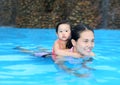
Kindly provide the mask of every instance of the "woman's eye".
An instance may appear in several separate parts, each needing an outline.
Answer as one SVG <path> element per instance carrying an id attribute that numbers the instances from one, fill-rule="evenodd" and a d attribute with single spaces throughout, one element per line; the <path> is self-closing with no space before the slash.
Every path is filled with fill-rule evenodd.
<path id="1" fill-rule="evenodd" d="M 87 43 L 88 41 L 89 40 L 85 40 L 83 41 Z"/>
<path id="2" fill-rule="evenodd" d="M 91 41 L 94 42 L 94 40 Z"/>

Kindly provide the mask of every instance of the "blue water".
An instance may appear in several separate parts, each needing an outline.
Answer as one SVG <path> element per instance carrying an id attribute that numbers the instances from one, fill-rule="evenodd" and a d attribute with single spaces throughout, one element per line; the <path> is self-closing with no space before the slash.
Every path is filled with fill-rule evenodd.
<path id="1" fill-rule="evenodd" d="M 95 47 L 93 50 L 96 54 L 96 56 L 92 63 L 88 63 L 87 65 L 97 70 L 89 70 L 89 76 L 84 78 L 80 77 L 75 77 L 77 76 L 68 73 L 59 68 L 52 60 L 51 57 L 46 58 L 36 57 L 29 54 L 26 54 L 14 49 L 16 46 L 21 46 L 32 50 L 41 49 L 45 49 L 45 51 L 51 51 L 52 46 L 56 37 L 55 30 L 53 29 L 20 29 L 8 27 L 0 27 L 0 85 L 120 85 L 120 57 L 120 46 L 120 30 L 95 30 Z"/>

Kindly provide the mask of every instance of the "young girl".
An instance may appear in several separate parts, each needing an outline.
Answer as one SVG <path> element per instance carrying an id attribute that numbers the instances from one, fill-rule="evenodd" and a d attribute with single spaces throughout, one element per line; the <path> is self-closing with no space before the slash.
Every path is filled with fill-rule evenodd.
<path id="1" fill-rule="evenodd" d="M 59 23 L 58 23 L 56 27 L 56 33 L 58 38 L 55 42 L 53 46 L 52 55 L 53 60 L 56 61 L 56 59 L 66 56 L 71 56 L 76 57 L 76 58 L 81 56 L 79 53 L 75 52 L 70 52 L 70 48 L 72 47 L 71 38 L 71 26 L 69 22 L 67 21 L 63 21 Z"/>

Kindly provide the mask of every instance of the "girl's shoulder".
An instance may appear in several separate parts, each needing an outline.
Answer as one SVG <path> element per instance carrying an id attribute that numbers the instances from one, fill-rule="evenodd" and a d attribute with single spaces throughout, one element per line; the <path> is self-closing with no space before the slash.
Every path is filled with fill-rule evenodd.
<path id="1" fill-rule="evenodd" d="M 58 44 L 59 43 L 59 39 L 57 39 L 56 41 L 55 39 L 55 44 Z"/>

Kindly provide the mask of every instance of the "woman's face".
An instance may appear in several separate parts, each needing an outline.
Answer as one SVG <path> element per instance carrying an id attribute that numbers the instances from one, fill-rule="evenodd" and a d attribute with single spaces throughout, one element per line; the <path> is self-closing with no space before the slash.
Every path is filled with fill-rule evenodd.
<path id="1" fill-rule="evenodd" d="M 88 30 L 85 30 L 87 31 L 83 31 L 80 35 L 80 37 L 76 42 L 76 50 L 81 54 L 85 56 L 89 56 L 94 46 L 94 35 L 92 31 Z"/>

